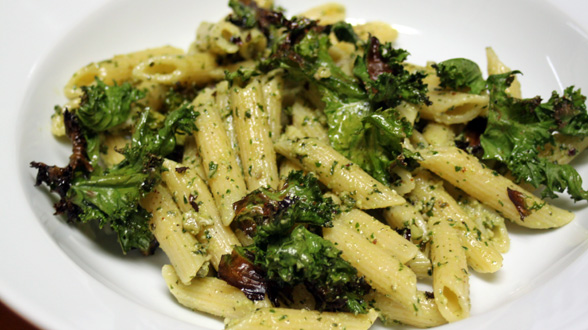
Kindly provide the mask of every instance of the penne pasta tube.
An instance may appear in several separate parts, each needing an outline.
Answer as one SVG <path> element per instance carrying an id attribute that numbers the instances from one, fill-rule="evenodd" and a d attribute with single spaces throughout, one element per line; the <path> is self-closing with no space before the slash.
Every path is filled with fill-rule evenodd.
<path id="1" fill-rule="evenodd" d="M 369 329 L 377 318 L 377 312 L 372 309 L 366 314 L 339 313 L 312 311 L 303 309 L 271 308 L 261 308 L 256 310 L 247 316 L 236 320 L 230 321 L 225 329 L 230 330 L 261 330 L 265 329 L 272 330 L 276 329 L 287 330 L 313 329 L 330 330 L 365 330 Z"/>
<path id="2" fill-rule="evenodd" d="M 104 145 L 106 146 L 105 151 L 100 153 L 100 156 L 106 167 L 111 167 L 121 162 L 125 158 L 123 154 L 119 152 L 128 144 L 130 144 L 130 141 L 122 135 L 104 134 L 102 140 Z"/>
<path id="3" fill-rule="evenodd" d="M 497 55 L 491 47 L 487 47 L 486 50 L 487 63 L 487 67 L 488 75 L 499 74 L 509 72 L 512 70 L 504 64 L 498 57 Z M 520 83 L 516 77 L 511 84 L 506 90 L 507 93 L 516 98 L 521 98 L 522 96 L 521 87 Z"/>
<path id="4" fill-rule="evenodd" d="M 385 251 L 400 261 L 405 264 L 419 255 L 422 254 L 418 247 L 400 235 L 395 231 L 372 217 L 368 214 L 358 209 L 353 209 L 350 211 L 341 213 L 333 223 L 333 230 L 337 230 L 339 227 L 344 226 L 346 230 L 354 230 L 362 236 L 369 242 Z M 422 257 L 426 258 L 424 255 Z"/>
<path id="5" fill-rule="evenodd" d="M 393 206 L 383 209 L 382 214 L 387 223 L 393 228 L 398 229 L 406 228 L 410 230 L 412 243 L 418 244 L 426 239 L 428 231 L 426 222 L 420 212 L 410 203 L 407 202 L 397 206 Z"/>
<path id="6" fill-rule="evenodd" d="M 419 291 L 417 294 L 417 302 L 414 307 L 408 308 L 391 299 L 385 295 L 378 292 L 372 292 L 365 298 L 374 302 L 374 306 L 378 309 L 381 318 L 385 325 L 391 325 L 399 323 L 420 328 L 427 328 L 441 325 L 448 322 L 441 314 L 434 299 L 427 297 L 424 292 Z"/>
<path id="7" fill-rule="evenodd" d="M 165 85 L 173 85 L 177 83 L 191 83 L 201 85 L 212 81 L 218 78 L 212 72 L 217 66 L 215 59 L 210 53 L 196 53 L 189 55 L 163 55 L 152 57 L 140 63 L 133 69 L 132 74 L 133 78 L 138 80 L 154 82 Z"/>
<path id="8" fill-rule="evenodd" d="M 311 19 L 320 21 L 320 24 L 325 25 L 333 24 L 337 22 L 345 20 L 346 10 L 343 5 L 336 3 L 327 3 L 312 8 L 306 11 L 300 15 Z"/>
<path id="9" fill-rule="evenodd" d="M 237 156 L 232 148 L 217 107 L 214 103 L 213 93 L 213 89 L 205 89 L 192 103 L 195 108 L 200 114 L 196 119 L 196 125 L 198 129 L 194 134 L 196 143 L 199 147 L 199 153 L 202 158 L 202 164 L 207 181 L 216 203 L 218 209 L 220 213 L 223 225 L 228 226 L 233 219 L 234 215 L 233 204 L 243 198 L 247 193 L 245 181 L 244 181 L 241 168 L 238 163 Z"/>
<path id="10" fill-rule="evenodd" d="M 551 205 L 518 186 L 508 179 L 485 167 L 475 158 L 455 147 L 445 147 L 420 151 L 422 158 L 421 165 L 471 196 L 494 209 L 506 218 L 524 227 L 542 229 L 560 227 L 570 222 L 574 217 L 573 213 Z"/>
<path id="11" fill-rule="evenodd" d="M 252 313 L 259 308 L 265 307 L 269 307 L 267 300 L 263 300 L 255 302 L 248 299 L 242 291 L 220 279 L 213 277 L 194 278 L 191 283 L 187 284 L 182 283 L 171 265 L 164 265 L 162 269 L 162 275 L 170 292 L 177 300 L 182 305 L 190 309 L 221 317 L 234 319 L 244 317 Z"/>
<path id="12" fill-rule="evenodd" d="M 456 200 L 463 211 L 475 222 L 477 227 L 482 231 L 482 235 L 495 249 L 501 253 L 505 253 L 508 252 L 510 245 L 510 241 L 507 229 L 505 225 L 505 219 L 494 210 L 488 206 L 481 203 L 462 191 L 446 183 L 444 186 L 448 193 Z"/>
<path id="13" fill-rule="evenodd" d="M 488 95 L 480 95 L 456 92 L 438 91 L 434 90 L 427 94 L 433 105 L 423 105 L 419 108 L 419 112 L 422 118 L 448 125 L 452 124 L 465 123 L 477 117 L 487 109 L 489 101 Z"/>
<path id="14" fill-rule="evenodd" d="M 218 211 L 213 198 L 205 182 L 190 168 L 186 167 L 182 164 L 178 164 L 170 160 L 166 159 L 163 165 L 167 170 L 162 173 L 162 179 L 172 193 L 177 205 L 184 215 L 183 225 L 184 229 L 194 234 L 200 243 L 205 244 L 213 266 L 217 270 L 222 255 L 231 253 L 234 246 L 241 244 L 235 235 L 229 227 L 223 225 Z"/>
<path id="15" fill-rule="evenodd" d="M 454 220 L 441 216 L 431 216 L 428 221 L 432 233 L 430 246 L 431 250 L 431 258 L 433 266 L 433 279 L 434 299 L 441 315 L 449 322 L 454 322 L 469 316 L 470 307 L 469 290 L 469 275 L 467 267 L 466 255 L 459 238 L 459 234 L 453 226 Z"/>
<path id="16" fill-rule="evenodd" d="M 442 181 L 436 181 L 429 175 L 422 170 L 415 178 L 416 187 L 410 195 L 413 200 L 421 202 L 427 208 L 427 212 L 434 216 L 446 219 L 452 219 L 452 223 L 458 231 L 460 240 L 467 257 L 468 264 L 475 270 L 482 273 L 490 273 L 498 271 L 502 266 L 503 259 L 501 254 L 487 242 L 487 238 L 482 233 L 473 220 L 464 212 L 453 198 L 444 190 Z M 431 222 L 429 219 L 428 227 L 430 230 Z"/>
<path id="17" fill-rule="evenodd" d="M 179 48 L 168 46 L 153 48 L 121 55 L 117 55 L 110 59 L 99 62 L 91 63 L 77 71 L 69 80 L 64 89 L 65 96 L 70 99 L 80 96 L 81 92 L 80 87 L 90 85 L 94 83 L 96 77 L 109 85 L 115 83 L 120 84 L 131 79 L 133 70 L 138 64 L 150 58 L 165 55 L 172 55 L 176 56 L 185 54 L 183 50 Z"/>
<path id="18" fill-rule="evenodd" d="M 385 186 L 370 176 L 355 164 L 336 151 L 330 146 L 316 139 L 309 138 L 294 140 L 282 139 L 275 144 L 276 151 L 287 158 L 301 166 L 304 170 L 316 173 L 320 181 L 331 189 L 344 200 L 351 201 L 357 207 L 361 209 L 369 209 L 382 208 L 404 204 L 404 199 L 391 189 Z"/>
<path id="19" fill-rule="evenodd" d="M 422 134 L 427 141 L 429 145 L 436 146 L 455 146 L 455 134 L 448 125 L 441 124 L 432 122 L 427 125 L 424 129 Z"/>
<path id="20" fill-rule="evenodd" d="M 334 243 L 338 249 L 343 252 L 341 257 L 357 269 L 360 274 L 364 276 L 369 284 L 378 291 L 388 295 L 399 303 L 408 307 L 412 307 L 416 302 L 416 276 L 414 272 L 397 259 L 367 240 L 353 229 L 347 226 L 336 226 L 332 228 L 323 228 L 323 234 L 324 238 Z"/>
<path id="21" fill-rule="evenodd" d="M 149 225 L 152 232 L 159 244 L 159 247 L 164 251 L 177 273 L 183 284 L 189 284 L 194 277 L 199 276 L 204 276 L 208 271 L 208 263 L 209 257 L 201 244 L 189 233 L 183 230 L 182 215 L 175 203 L 171 194 L 165 187 L 160 184 L 154 190 L 141 200 L 141 206 L 151 213 L 152 215 Z"/>
<path id="22" fill-rule="evenodd" d="M 270 75 L 262 78 L 262 91 L 263 107 L 268 112 L 269 128 L 269 133 L 273 141 L 276 141 L 282 132 L 282 89 L 284 83 L 279 71 L 270 73 Z"/>
<path id="23" fill-rule="evenodd" d="M 259 80 L 253 80 L 246 87 L 242 88 L 233 87 L 230 91 L 231 99 L 231 103 L 234 108 L 233 117 L 235 131 L 244 172 L 244 176 L 248 191 L 252 191 L 261 187 L 271 187 L 276 189 L 279 182 L 275 150 L 272 142 L 271 133 L 269 125 L 269 110 L 265 109 L 262 103 L 262 87 Z"/>
<path id="24" fill-rule="evenodd" d="M 182 164 L 189 167 L 201 178 L 205 181 L 206 177 L 205 172 L 204 172 L 202 159 L 199 153 L 195 140 L 191 138 L 187 138 L 184 144 L 184 151 L 182 160 Z"/>

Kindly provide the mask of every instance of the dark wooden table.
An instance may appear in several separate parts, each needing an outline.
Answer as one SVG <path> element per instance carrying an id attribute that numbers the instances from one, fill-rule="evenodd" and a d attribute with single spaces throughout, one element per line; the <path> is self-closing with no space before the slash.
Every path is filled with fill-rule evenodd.
<path id="1" fill-rule="evenodd" d="M 11 329 L 26 330 L 40 330 L 25 319 L 24 319 L 13 311 L 7 306 L 2 302 L 0 300 L 0 329 L 13 330 Z"/>

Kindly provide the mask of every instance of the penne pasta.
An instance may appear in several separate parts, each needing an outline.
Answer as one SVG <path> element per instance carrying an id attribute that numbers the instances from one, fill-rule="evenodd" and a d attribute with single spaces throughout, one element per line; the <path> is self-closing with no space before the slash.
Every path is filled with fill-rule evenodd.
<path id="1" fill-rule="evenodd" d="M 235 319 L 248 316 L 259 308 L 269 307 L 266 300 L 254 302 L 250 300 L 237 288 L 228 284 L 222 280 L 212 277 L 194 278 L 191 283 L 187 284 L 182 283 L 171 265 L 164 265 L 162 269 L 162 274 L 165 281 L 170 292 L 177 300 L 182 305 L 193 310 L 202 312 L 221 317 Z"/>
<path id="2" fill-rule="evenodd" d="M 232 148 L 217 107 L 214 103 L 213 95 L 213 90 L 206 88 L 192 103 L 200 114 L 196 120 L 196 125 L 199 129 L 194 135 L 196 143 L 199 147 L 198 151 L 202 158 L 202 165 L 207 181 L 215 200 L 220 213 L 223 225 L 228 226 L 233 219 L 234 215 L 233 203 L 244 197 L 246 193 L 246 187 L 241 168 L 237 160 L 237 156 Z"/>
<path id="3" fill-rule="evenodd" d="M 160 248 L 165 252 L 183 284 L 189 284 L 194 277 L 198 276 L 202 277 L 208 273 L 208 269 L 209 257 L 204 246 L 199 243 L 194 236 L 184 230 L 182 222 L 182 214 L 176 205 L 170 192 L 160 184 L 151 193 L 141 200 L 141 204 L 146 210 L 152 214 L 151 220 L 149 224 L 151 231 L 159 243 Z"/>
<path id="4" fill-rule="evenodd" d="M 213 266 L 217 270 L 221 257 L 225 254 L 230 254 L 235 246 L 240 245 L 240 242 L 230 228 L 223 225 L 218 211 L 213 198 L 205 182 L 192 169 L 185 166 L 166 159 L 163 166 L 169 170 L 162 173 L 162 179 L 169 189 L 183 215 L 183 228 L 196 236 L 199 242 L 205 245 Z"/>
<path id="5" fill-rule="evenodd" d="M 336 193 L 344 200 L 351 200 L 359 209 L 368 209 L 383 208 L 403 204 L 405 200 L 391 189 L 381 184 L 366 173 L 358 166 L 354 164 L 325 143 L 313 138 L 295 140 L 282 139 L 275 144 L 276 151 L 301 166 L 304 170 L 316 173 L 320 181 L 326 185 Z"/>
<path id="6" fill-rule="evenodd" d="M 377 318 L 377 313 L 372 309 L 367 314 L 335 313 L 281 308 L 261 308 L 256 310 L 248 316 L 240 319 L 234 320 L 228 323 L 227 330 L 247 330 L 278 329 L 288 330 L 313 329 L 337 330 L 341 329 L 354 330 L 368 330 Z"/>
<path id="7" fill-rule="evenodd" d="M 233 115 L 233 119 L 235 127 L 235 131 L 244 172 L 244 177 L 249 192 L 261 187 L 268 187 L 277 188 L 279 182 L 276 157 L 272 141 L 269 123 L 269 109 L 266 109 L 262 103 L 262 86 L 258 80 L 254 80 L 242 89 L 234 87 L 230 91 L 231 99 L 231 103 L 234 108 Z"/>
<path id="8" fill-rule="evenodd" d="M 420 154 L 424 157 L 421 165 L 481 202 L 491 207 L 504 217 L 524 227 L 543 229 L 563 226 L 573 220 L 574 215 L 570 212 L 551 205 L 519 187 L 511 181 L 495 172 L 483 166 L 477 159 L 454 147 L 427 149 Z"/>

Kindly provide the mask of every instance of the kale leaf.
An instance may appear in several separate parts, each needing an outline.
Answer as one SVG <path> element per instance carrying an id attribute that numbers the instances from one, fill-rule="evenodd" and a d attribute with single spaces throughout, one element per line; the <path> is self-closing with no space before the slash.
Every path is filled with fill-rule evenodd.
<path id="1" fill-rule="evenodd" d="M 290 173 L 285 186 L 278 191 L 268 188 L 260 188 L 250 193 L 240 201 L 235 204 L 235 219 L 232 221 L 254 239 L 256 246 L 263 248 L 276 236 L 287 232 L 297 224 L 313 225 L 317 227 L 330 226 L 333 216 L 338 213 L 338 208 L 330 198 L 323 198 L 319 187 L 317 178 L 312 175 L 304 175 L 302 171 Z"/>
<path id="2" fill-rule="evenodd" d="M 265 270 L 267 278 L 280 288 L 292 287 L 298 284 L 304 284 L 317 300 L 319 310 L 341 310 L 356 313 L 367 313 L 367 306 L 363 297 L 370 289 L 362 277 L 358 277 L 356 269 L 340 257 L 342 252 L 336 248 L 334 244 L 311 232 L 303 226 L 299 225 L 292 230 L 289 235 L 269 244 L 266 251 L 257 251 L 255 262 Z"/>
<path id="3" fill-rule="evenodd" d="M 453 58 L 433 65 L 440 80 L 440 86 L 457 91 L 462 91 L 474 94 L 480 94 L 486 87 L 486 82 L 478 65 L 474 62 L 468 59 L 462 58 Z"/>
<path id="4" fill-rule="evenodd" d="M 184 104 L 167 115 L 163 121 L 157 121 L 151 116 L 149 110 L 144 111 L 137 120 L 130 145 L 121 150 L 125 157 L 119 164 L 107 169 L 100 166 L 97 161 L 90 161 L 92 146 L 98 139 L 96 128 L 104 129 L 114 127 L 119 123 L 128 120 L 130 106 L 141 94 L 128 85 L 112 86 L 105 90 L 105 85 L 98 80 L 96 86 L 84 88 L 86 103 L 97 105 L 103 102 L 102 106 L 85 107 L 85 112 L 77 111 L 73 113 L 66 111 L 63 115 L 67 133 L 73 143 L 71 161 L 66 167 L 49 166 L 38 162 L 32 162 L 31 166 L 38 169 L 36 184 L 46 183 L 52 191 L 59 194 L 60 200 L 55 204 L 56 214 L 65 214 L 69 221 L 85 222 L 96 221 L 100 228 L 108 226 L 117 233 L 118 240 L 124 253 L 136 248 L 148 254 L 153 247 L 154 239 L 148 227 L 149 213 L 139 205 L 139 200 L 152 190 L 160 179 L 162 158 L 171 153 L 176 146 L 176 135 L 190 133 L 195 129 L 194 120 L 197 115 L 190 106 Z M 94 124 L 94 128 L 86 126 L 80 116 L 84 117 L 87 123 Z M 109 104 L 127 104 L 124 106 L 106 106 Z M 96 121 L 88 121 L 89 118 L 101 118 Z M 107 96 L 111 101 L 103 100 Z"/>
<path id="5" fill-rule="evenodd" d="M 549 100 L 543 104 L 540 97 L 528 99 L 517 99 L 508 95 L 505 91 L 509 86 L 517 72 L 489 76 L 488 83 L 490 94 L 490 103 L 487 126 L 480 139 L 481 145 L 484 151 L 483 158 L 498 160 L 507 166 L 517 180 L 529 182 L 535 187 L 543 186 L 542 195 L 554 198 L 558 196 L 554 193 L 567 191 L 574 200 L 588 199 L 588 193 L 582 187 L 582 180 L 579 174 L 568 164 L 558 164 L 540 156 L 540 152 L 549 144 L 554 145 L 554 139 L 553 134 L 557 132 L 564 134 L 578 136 L 586 136 L 586 128 L 588 124 L 588 117 L 586 113 L 585 98 L 578 90 L 574 90 L 573 86 L 566 88 L 562 97 L 554 91 Z"/>
<path id="6" fill-rule="evenodd" d="M 229 6 L 234 12 L 228 17 L 229 21 L 238 26 L 245 28 L 252 28 L 257 25 L 257 21 L 256 16 L 257 16 L 256 7 L 253 7 L 253 5 L 247 5 L 243 2 L 238 0 L 229 0 Z"/>
<path id="7" fill-rule="evenodd" d="M 344 21 L 340 21 L 333 24 L 331 29 L 339 41 L 347 42 L 351 43 L 355 45 L 362 42 L 361 41 L 353 29 L 352 25 Z"/>
<path id="8" fill-rule="evenodd" d="M 412 134 L 411 125 L 400 117 L 397 111 L 392 108 L 404 101 L 418 103 L 428 103 L 426 86 L 422 81 L 424 74 L 418 72 L 409 74 L 402 63 L 408 55 L 407 51 L 394 49 L 389 42 L 381 46 L 377 38 L 372 37 L 367 45 L 370 54 L 356 59 L 352 77 L 341 70 L 329 54 L 330 43 L 327 28 L 318 26 L 315 21 L 301 20 L 296 22 L 275 48 L 269 60 L 265 62 L 261 69 L 266 71 L 278 67 L 284 68 L 291 79 L 310 83 L 317 87 L 325 105 L 324 110 L 327 120 L 330 143 L 334 148 L 384 184 L 393 184 L 396 178 L 392 171 L 393 167 L 397 165 L 405 166 L 411 157 L 402 147 L 401 141 Z M 333 26 L 334 31 L 344 40 L 355 41 L 347 23 L 338 23 Z"/>
<path id="9" fill-rule="evenodd" d="M 253 245 L 235 248 L 234 254 L 223 257 L 219 269 L 219 276 L 242 290 L 252 299 L 261 299 L 264 293 L 268 294 L 272 300 L 277 301 L 275 296 L 293 289 L 295 285 L 303 284 L 315 298 L 319 310 L 336 310 L 363 313 L 367 312 L 367 306 L 362 297 L 371 289 L 349 263 L 340 258 L 341 252 L 331 243 L 322 238 L 318 233 L 321 227 L 330 226 L 332 218 L 340 211 L 330 198 L 324 198 L 317 179 L 312 175 L 304 175 L 302 171 L 289 173 L 286 185 L 277 191 L 267 188 L 261 188 L 251 193 L 235 205 L 236 211 L 235 226 L 243 230 L 253 238 Z"/>
<path id="10" fill-rule="evenodd" d="M 131 104 L 146 96 L 144 92 L 133 88 L 128 82 L 118 85 L 109 86 L 96 77 L 95 79 L 96 83 L 95 85 L 81 87 L 83 93 L 82 95 L 79 109 L 77 109 L 76 114 L 83 126 L 88 130 L 92 132 L 102 132 L 125 122 L 128 118 L 131 112 Z"/>
<path id="11" fill-rule="evenodd" d="M 382 45 L 376 37 L 372 36 L 367 43 L 365 53 L 363 57 L 357 57 L 354 66 L 353 72 L 363 83 L 371 101 L 384 108 L 392 108 L 398 106 L 402 100 L 404 101 L 416 104 L 431 104 L 426 95 L 427 91 L 427 85 L 422 80 L 426 75 L 420 72 L 411 73 L 406 70 L 403 63 L 409 54 L 406 50 L 394 48 L 391 43 L 386 43 Z"/>

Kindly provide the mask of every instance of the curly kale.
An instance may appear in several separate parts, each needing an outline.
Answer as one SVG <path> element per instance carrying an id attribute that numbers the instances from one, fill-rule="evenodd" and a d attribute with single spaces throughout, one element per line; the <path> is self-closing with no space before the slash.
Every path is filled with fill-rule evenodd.
<path id="1" fill-rule="evenodd" d="M 586 98 L 572 86 L 565 89 L 563 95 L 553 92 L 549 100 L 543 104 L 540 97 L 528 99 L 517 99 L 508 95 L 505 90 L 509 87 L 517 72 L 489 76 L 488 83 L 490 94 L 490 104 L 487 127 L 479 140 L 484 151 L 483 158 L 497 160 L 506 165 L 517 180 L 529 182 L 536 187 L 543 186 L 542 196 L 557 197 L 555 193 L 567 191 L 574 200 L 588 199 L 588 192 L 582 188 L 582 179 L 575 169 L 566 164 L 559 164 L 540 156 L 541 151 L 548 145 L 555 145 L 554 133 L 583 137 L 587 135 L 588 119 L 585 103 Z"/>
<path id="2" fill-rule="evenodd" d="M 102 132 L 114 127 L 123 123 L 128 119 L 131 112 L 131 105 L 146 96 L 145 92 L 135 89 L 128 83 L 124 83 L 119 86 L 116 84 L 109 86 L 96 77 L 95 80 L 96 84 L 91 86 L 84 86 L 80 88 L 83 92 L 79 109 L 77 109 L 76 114 L 82 124 L 88 131 L 95 132 Z"/>
<path id="3" fill-rule="evenodd" d="M 235 226 L 243 230 L 253 238 L 253 245 L 236 248 L 233 254 L 224 256 L 219 267 L 219 276 L 231 284 L 241 289 L 252 299 L 262 299 L 266 292 L 275 302 L 278 295 L 287 300 L 284 293 L 290 291 L 297 285 L 305 285 L 317 302 L 317 308 L 321 310 L 336 310 L 363 313 L 367 312 L 367 306 L 362 297 L 371 289 L 349 263 L 340 258 L 341 252 L 332 244 L 319 235 L 321 227 L 330 226 L 332 219 L 339 211 L 330 198 L 323 198 L 321 190 L 316 178 L 311 175 L 305 175 L 301 172 L 291 172 L 285 186 L 277 191 L 267 188 L 258 189 L 236 204 Z"/>
<path id="4" fill-rule="evenodd" d="M 98 138 L 97 131 L 113 127 L 129 119 L 130 113 L 129 109 L 141 94 L 126 84 L 119 86 L 107 86 L 98 80 L 96 85 L 83 88 L 82 107 L 74 113 L 66 111 L 64 117 L 67 133 L 73 144 L 73 150 L 70 162 L 66 167 L 51 166 L 38 162 L 32 162 L 31 166 L 38 169 L 36 185 L 45 184 L 60 196 L 60 200 L 55 204 L 56 214 L 65 214 L 70 221 L 81 222 L 96 221 L 100 228 L 107 226 L 117 233 L 118 240 L 124 253 L 136 248 L 148 254 L 153 247 L 154 239 L 148 227 L 149 213 L 139 205 L 139 200 L 151 191 L 160 178 L 162 158 L 171 153 L 176 145 L 176 135 L 188 133 L 194 130 L 194 120 L 197 115 L 191 108 L 185 105 L 169 113 L 163 121 L 157 121 L 152 118 L 149 111 L 144 111 L 137 120 L 132 138 L 131 145 L 121 151 L 125 157 L 123 161 L 110 168 L 104 168 L 96 161 L 90 162 L 91 152 L 87 146 L 96 142 Z"/>
<path id="5" fill-rule="evenodd" d="M 427 87 L 422 80 L 426 75 L 420 72 L 410 73 L 406 70 L 403 64 L 409 54 L 406 50 L 394 48 L 391 43 L 386 43 L 382 45 L 376 37 L 372 36 L 367 43 L 365 53 L 363 57 L 357 57 L 354 66 L 353 72 L 363 83 L 371 101 L 384 108 L 392 108 L 398 106 L 401 101 L 417 104 L 431 104 L 426 95 L 427 91 Z"/>
<path id="6" fill-rule="evenodd" d="M 446 88 L 457 91 L 462 91 L 474 94 L 479 94 L 486 89 L 486 82 L 478 65 L 474 62 L 468 59 L 462 58 L 453 58 L 433 65 L 440 80 L 440 86 Z"/>
<path id="7" fill-rule="evenodd" d="M 287 232 L 298 223 L 318 227 L 330 226 L 333 216 L 338 213 L 338 208 L 330 198 L 323 198 L 317 179 L 312 175 L 304 175 L 302 171 L 289 173 L 287 184 L 278 191 L 268 188 L 260 188 L 250 193 L 240 201 L 235 204 L 235 217 L 233 221 L 235 225 L 243 230 L 254 239 L 256 246 L 264 248 L 276 236 Z"/>
<path id="8" fill-rule="evenodd" d="M 412 134 L 412 125 L 405 121 L 394 108 L 404 101 L 429 104 L 426 94 L 427 88 L 422 79 L 425 75 L 419 72 L 411 73 L 404 68 L 403 62 L 409 54 L 405 51 L 393 48 L 389 42 L 381 46 L 377 38 L 373 37 L 365 44 L 359 41 L 348 24 L 341 22 L 328 27 L 318 25 L 316 21 L 300 18 L 288 20 L 282 18 L 280 24 L 287 27 L 287 32 L 278 39 L 268 59 L 259 68 L 266 71 L 279 67 L 285 69 L 289 78 L 314 85 L 321 94 L 328 126 L 328 132 L 330 143 L 334 148 L 384 184 L 394 184 L 398 179 L 393 170 L 395 166 L 410 167 L 417 165 L 414 159 L 417 155 L 408 152 L 402 146 L 401 141 Z M 354 43 L 358 47 L 366 47 L 366 56 L 356 58 L 353 75 L 345 74 L 329 54 L 330 41 L 328 36 L 331 30 L 342 40 Z"/>
<path id="9" fill-rule="evenodd" d="M 357 275 L 357 270 L 346 261 L 340 257 L 341 253 L 332 243 L 313 233 L 301 225 L 295 227 L 288 236 L 284 237 L 269 244 L 265 251 L 255 249 L 255 264 L 260 266 L 266 273 L 266 278 L 279 288 L 290 288 L 299 284 L 304 284 L 317 300 L 317 308 L 321 310 L 342 311 L 357 313 L 367 313 L 367 306 L 362 297 L 369 292 L 370 288 L 363 279 Z"/>

